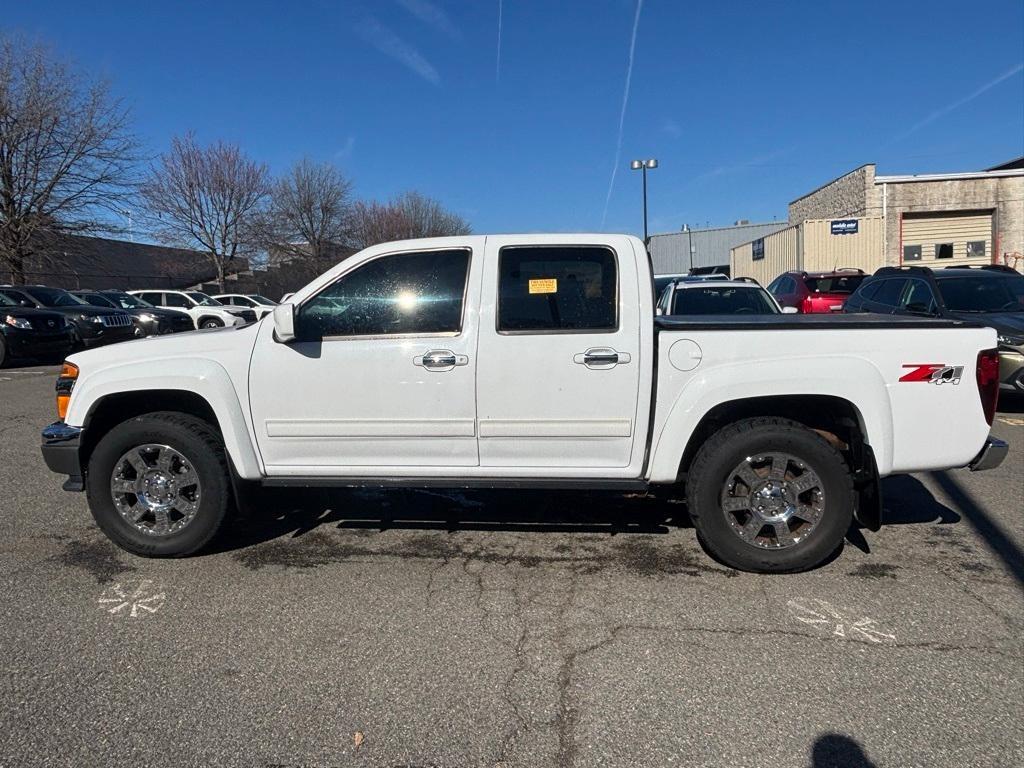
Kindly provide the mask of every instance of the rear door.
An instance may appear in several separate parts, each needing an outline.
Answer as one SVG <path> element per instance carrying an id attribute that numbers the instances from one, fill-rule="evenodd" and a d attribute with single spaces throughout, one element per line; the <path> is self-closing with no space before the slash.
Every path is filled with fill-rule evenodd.
<path id="1" fill-rule="evenodd" d="M 641 359 L 642 322 L 646 322 L 653 336 L 653 306 L 641 301 L 637 261 L 646 255 L 636 254 L 629 238 L 607 238 L 607 244 L 590 244 L 584 239 L 567 236 L 562 242 L 524 237 L 487 238 L 477 376 L 480 467 L 515 468 L 510 472 L 540 477 L 595 474 L 611 477 L 638 476 L 642 462 L 647 413 L 639 414 L 638 397 L 641 386 L 650 388 L 649 376 L 642 375 L 651 362 Z"/>

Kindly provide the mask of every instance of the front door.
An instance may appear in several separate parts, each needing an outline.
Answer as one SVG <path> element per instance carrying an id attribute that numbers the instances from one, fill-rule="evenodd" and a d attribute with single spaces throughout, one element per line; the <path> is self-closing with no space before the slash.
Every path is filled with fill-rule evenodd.
<path id="1" fill-rule="evenodd" d="M 465 246 L 368 254 L 317 293 L 299 302 L 295 317 L 296 340 L 286 344 L 273 340 L 273 323 L 262 323 L 250 367 L 250 401 L 258 444 L 268 475 L 437 474 L 443 467 L 470 467 L 478 464 L 475 422 L 476 316 L 467 310 L 478 302 L 478 247 L 483 238 L 467 238 Z"/>
<path id="2" fill-rule="evenodd" d="M 636 475 L 639 464 L 634 451 L 638 422 L 638 397 L 642 367 L 651 363 L 641 360 L 641 315 L 636 260 L 647 255 L 633 253 L 631 241 L 623 237 L 615 247 L 574 242 L 575 238 L 566 238 L 566 244 L 531 244 L 529 238 L 487 238 L 480 331 L 477 392 L 481 467 L 514 467 L 517 474 L 555 477 L 593 473 L 608 477 Z M 645 321 L 652 324 L 652 309 L 647 303 Z"/>

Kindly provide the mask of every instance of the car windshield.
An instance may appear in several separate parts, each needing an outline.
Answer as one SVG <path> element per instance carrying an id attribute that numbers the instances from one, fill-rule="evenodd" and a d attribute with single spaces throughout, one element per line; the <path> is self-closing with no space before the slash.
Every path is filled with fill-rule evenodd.
<path id="1" fill-rule="evenodd" d="M 122 292 L 117 292 L 112 291 L 102 293 L 103 297 L 107 299 L 123 309 L 148 308 L 153 308 L 152 304 L 136 296 Z"/>
<path id="2" fill-rule="evenodd" d="M 64 307 L 87 306 L 88 303 L 61 289 L 33 286 L 24 288 L 24 292 L 28 293 L 40 303 L 48 307 Z"/>
<path id="3" fill-rule="evenodd" d="M 16 307 L 20 305 L 10 297 L 0 291 L 0 307 Z"/>
<path id="4" fill-rule="evenodd" d="M 811 277 L 805 279 L 806 287 L 812 292 L 835 294 L 852 294 L 867 276 L 856 273 L 855 275 L 835 275 L 815 278 Z"/>
<path id="5" fill-rule="evenodd" d="M 683 315 L 752 314 L 778 314 L 779 310 L 763 288 L 707 285 L 679 290 L 675 295 L 672 314 Z"/>
<path id="6" fill-rule="evenodd" d="M 253 295 L 249 297 L 259 304 L 267 306 L 276 306 L 277 303 L 263 296 L 259 295 Z"/>
<path id="7" fill-rule="evenodd" d="M 1024 312 L 1024 277 L 1009 276 L 1008 277 L 973 276 L 944 278 L 939 281 L 940 292 L 948 310 L 961 312 Z"/>
<path id="8" fill-rule="evenodd" d="M 201 306 L 223 306 L 223 304 L 215 299 L 201 292 L 188 292 L 186 295 Z"/>
<path id="9" fill-rule="evenodd" d="M 107 297 L 96 293 L 91 293 L 83 295 L 76 295 L 77 298 L 81 298 L 91 305 L 108 308 L 116 308 L 114 303 Z"/>

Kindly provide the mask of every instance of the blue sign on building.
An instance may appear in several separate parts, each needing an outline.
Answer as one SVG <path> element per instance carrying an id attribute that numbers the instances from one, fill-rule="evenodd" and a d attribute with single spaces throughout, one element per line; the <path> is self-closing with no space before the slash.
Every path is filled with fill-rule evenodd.
<path id="1" fill-rule="evenodd" d="M 846 219 L 844 220 L 834 220 L 830 222 L 832 235 L 853 234 L 857 234 L 859 230 L 859 221 L 856 219 Z"/>

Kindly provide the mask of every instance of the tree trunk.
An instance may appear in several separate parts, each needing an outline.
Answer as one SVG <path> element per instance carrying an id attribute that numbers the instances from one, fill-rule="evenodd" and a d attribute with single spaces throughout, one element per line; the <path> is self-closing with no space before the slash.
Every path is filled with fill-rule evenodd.
<path id="1" fill-rule="evenodd" d="M 226 292 L 225 284 L 225 277 L 224 260 L 217 260 L 217 274 L 218 272 L 217 281 L 220 294 Z"/>

